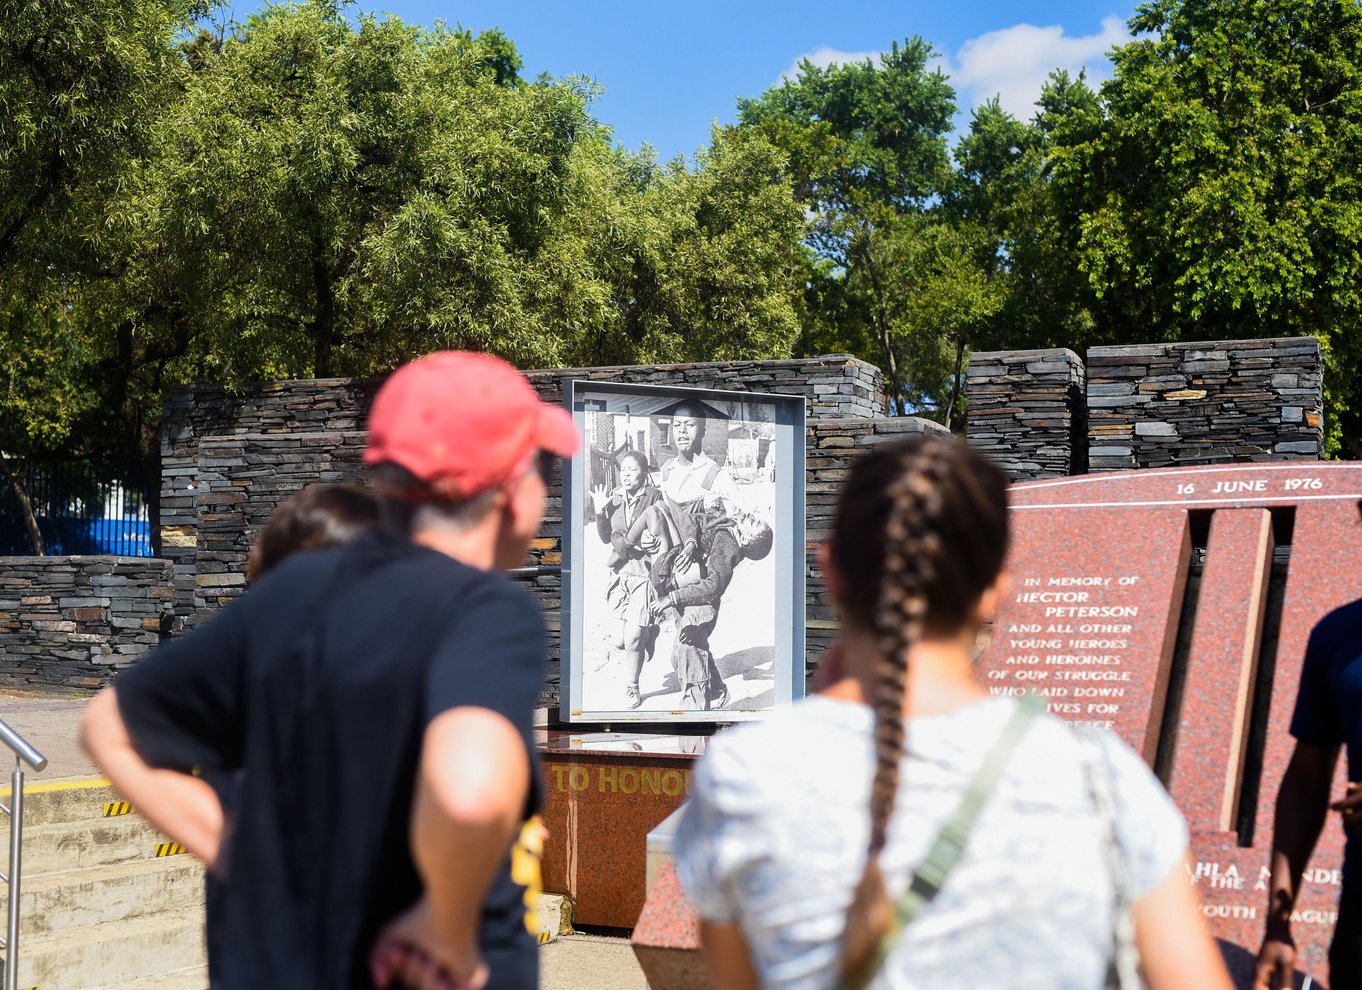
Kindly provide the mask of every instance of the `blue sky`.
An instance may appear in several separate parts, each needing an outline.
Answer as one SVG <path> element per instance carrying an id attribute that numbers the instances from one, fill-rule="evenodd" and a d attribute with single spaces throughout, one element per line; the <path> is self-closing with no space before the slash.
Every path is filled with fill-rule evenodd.
<path id="1" fill-rule="evenodd" d="M 659 0 L 554 2 L 403 0 L 357 0 L 358 9 L 392 13 L 411 23 L 430 24 L 439 19 L 477 31 L 497 26 L 515 42 L 525 63 L 525 74 L 586 75 L 606 90 L 593 109 L 594 117 L 613 128 L 616 140 L 632 149 L 649 142 L 664 160 L 708 144 L 711 121 L 733 122 L 738 97 L 760 95 L 805 56 L 819 63 L 848 60 L 887 49 L 893 41 L 917 34 L 933 44 L 954 84 L 962 111 L 998 93 L 1007 108 L 1026 118 L 1043 79 L 1052 68 L 1088 69 L 1089 78 L 1100 81 L 1111 74 L 1105 52 L 1128 37 L 1126 24 L 1134 5 L 1108 6 L 1101 0 L 1014 0 L 1008 3 L 973 0 L 906 0 L 896 3 L 863 0 L 760 2 L 701 0 Z"/>

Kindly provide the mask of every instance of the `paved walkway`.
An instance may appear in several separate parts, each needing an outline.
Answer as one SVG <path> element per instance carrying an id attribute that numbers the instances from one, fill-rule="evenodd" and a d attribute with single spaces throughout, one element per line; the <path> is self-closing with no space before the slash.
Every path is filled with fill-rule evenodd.
<path id="1" fill-rule="evenodd" d="M 541 965 L 540 990 L 647 990 L 647 981 L 626 938 L 574 933 L 541 947 Z"/>
<path id="2" fill-rule="evenodd" d="M 100 776 L 98 772 L 79 748 L 79 722 L 89 696 L 47 697 L 22 696 L 13 691 L 0 692 L 0 717 L 48 759 L 48 766 L 39 773 L 24 765 L 26 781 L 43 782 L 64 779 Z M 8 751 L 0 747 L 5 767 L 12 769 L 14 764 Z"/>

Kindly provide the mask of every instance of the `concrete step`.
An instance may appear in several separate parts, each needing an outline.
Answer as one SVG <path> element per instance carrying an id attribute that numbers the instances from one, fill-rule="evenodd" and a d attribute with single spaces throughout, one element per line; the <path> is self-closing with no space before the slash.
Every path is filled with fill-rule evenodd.
<path id="1" fill-rule="evenodd" d="M 75 869 L 151 859 L 156 858 L 157 848 L 166 840 L 139 816 L 130 814 L 124 816 L 42 824 L 26 824 L 23 833 L 23 877 L 28 878 Z"/>
<path id="2" fill-rule="evenodd" d="M 162 916 L 106 923 L 97 927 L 26 939 L 20 942 L 20 987 L 38 987 L 42 990 L 108 990 L 133 981 L 165 976 L 170 973 L 207 965 L 201 916 L 183 920 Z"/>
<path id="3" fill-rule="evenodd" d="M 536 912 L 538 942 L 542 945 L 555 940 L 561 936 L 573 934 L 572 913 L 573 902 L 566 895 L 547 893 L 541 893 L 538 900 Z"/>
<path id="4" fill-rule="evenodd" d="M 24 791 L 24 828 L 55 823 L 91 820 L 104 817 L 106 805 L 119 805 L 122 801 L 105 780 L 100 777 L 25 784 Z M 10 804 L 10 790 L 7 785 L 0 792 L 0 800 L 7 808 Z M 0 817 L 0 828 L 7 830 L 7 818 Z M 116 806 L 110 810 L 121 810 Z"/>
<path id="5" fill-rule="evenodd" d="M 204 870 L 200 863 L 185 854 L 167 858 L 94 867 L 22 879 L 21 931 L 31 937 L 81 930 L 98 933 L 106 923 L 134 920 L 170 919 L 203 923 Z"/>
<path id="6" fill-rule="evenodd" d="M 199 965 L 125 983 L 118 984 L 113 990 L 206 990 L 209 980 L 207 965 Z"/>

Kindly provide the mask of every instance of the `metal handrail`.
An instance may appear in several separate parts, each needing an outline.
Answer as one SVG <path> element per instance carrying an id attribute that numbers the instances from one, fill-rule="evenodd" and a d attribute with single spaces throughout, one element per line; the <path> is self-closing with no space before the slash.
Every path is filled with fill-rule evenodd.
<path id="1" fill-rule="evenodd" d="M 42 771 L 49 761 L 9 725 L 0 718 L 0 740 L 15 753 L 15 767 L 11 775 L 11 794 L 9 807 L 0 803 L 0 809 L 10 814 L 10 851 L 8 873 L 0 875 L 9 886 L 6 938 L 2 941 L 5 953 L 4 966 L 4 990 L 15 990 L 18 986 L 18 959 L 23 808 L 23 763 L 27 763 L 36 771 Z"/>
<path id="2" fill-rule="evenodd" d="M 16 756 L 26 762 L 36 771 L 42 771 L 47 766 L 47 759 L 15 730 L 0 718 L 0 740 L 12 750 Z"/>

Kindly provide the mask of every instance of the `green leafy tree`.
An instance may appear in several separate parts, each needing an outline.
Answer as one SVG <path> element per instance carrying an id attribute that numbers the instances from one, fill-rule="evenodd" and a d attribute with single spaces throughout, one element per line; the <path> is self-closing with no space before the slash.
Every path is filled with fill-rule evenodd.
<path id="1" fill-rule="evenodd" d="M 170 95 L 169 79 L 178 61 L 174 41 L 203 10 L 200 4 L 175 0 L 110 0 L 96 4 L 45 0 L 8 5 L 0 24 L 0 350 L 5 356 L 0 378 L 0 452 L 28 458 L 72 450 L 74 435 L 88 431 L 92 453 L 103 454 L 120 445 L 103 429 L 87 429 L 101 404 L 117 406 L 116 378 L 98 372 L 109 355 L 100 354 L 72 316 L 83 280 L 102 280 L 115 274 L 102 245 L 108 204 L 123 177 L 145 153 L 149 126 Z M 21 486 L 14 484 L 35 546 L 41 553 L 41 539 Z M 120 420 L 114 435 L 128 436 Z"/>
<path id="2" fill-rule="evenodd" d="M 693 170 L 614 148 L 608 131 L 588 116 L 595 87 L 580 80 L 523 82 L 505 38 L 361 17 L 354 26 L 325 4 L 269 8 L 243 26 L 190 80 L 185 98 L 163 124 L 166 153 L 158 172 L 148 173 L 135 228 L 160 230 L 167 243 L 188 229 L 167 264 L 195 270 L 192 282 L 170 278 L 209 309 L 201 321 L 218 327 L 203 362 L 235 357 L 246 374 L 269 364 L 298 369 L 320 376 L 381 370 L 437 346 L 492 350 L 526 367 L 580 362 L 783 354 L 793 336 L 791 261 L 801 215 L 780 175 L 780 158 L 768 145 L 718 136 Z"/>
<path id="3" fill-rule="evenodd" d="M 800 239 L 803 233 L 802 211 L 783 177 L 784 155 L 762 139 L 730 129 L 719 129 L 690 170 L 679 159 L 656 172 L 632 202 L 642 221 L 634 223 L 632 241 L 615 246 L 632 262 L 615 294 L 622 307 L 619 321 L 612 321 L 620 346 L 610 349 L 616 359 L 639 362 L 757 359 L 789 357 L 799 332 L 797 289 L 804 272 Z"/>
<path id="4" fill-rule="evenodd" d="M 949 163 L 946 141 L 955 107 L 953 91 L 940 72 L 928 68 L 932 47 L 915 37 L 873 60 L 821 68 L 804 60 L 795 79 L 787 79 L 758 98 L 739 101 L 739 127 L 755 132 L 788 155 L 790 179 L 809 216 L 806 241 L 814 256 L 805 264 L 808 276 L 820 282 L 805 297 L 819 305 L 808 314 L 819 326 L 805 332 L 805 339 L 823 343 L 841 338 L 860 351 L 867 340 L 887 376 L 892 404 L 899 407 L 907 397 L 900 367 L 906 341 L 897 338 L 891 300 L 909 288 L 895 282 L 913 275 L 890 262 L 891 246 L 920 228 L 902 220 L 924 215 L 948 183 Z"/>
<path id="5" fill-rule="evenodd" d="M 1328 0 L 1154 0 L 1141 6 L 1130 24 L 1138 38 L 1114 51 L 1115 77 L 1102 87 L 1100 126 L 1093 130 L 1089 108 L 1058 124 L 1049 161 L 1058 200 L 1071 205 L 1059 218 L 1076 246 L 1079 266 L 1091 289 L 1095 338 L 1119 341 L 1317 334 L 1324 343 L 1329 387 L 1329 442 L 1362 456 L 1359 386 L 1362 363 L 1362 257 L 1356 249 L 1362 234 L 1362 6 Z"/>
<path id="6" fill-rule="evenodd" d="M 6 341 L 18 357 L 5 366 L 7 421 L 33 445 L 86 454 L 96 445 L 141 458 L 156 477 L 159 410 L 165 385 L 192 380 L 238 384 L 250 379 L 378 373 L 435 348 L 492 350 L 524 366 L 788 355 L 796 335 L 802 213 L 784 178 L 784 154 L 757 137 L 718 133 L 692 169 L 619 148 L 588 112 L 595 86 L 577 79 L 524 81 L 514 46 L 501 34 L 409 26 L 394 18 L 348 17 L 336 2 L 267 5 L 244 22 L 192 34 L 189 7 L 126 25 L 147 56 L 130 116 L 120 124 L 124 96 L 89 103 L 87 116 L 114 115 L 109 149 L 35 213 L 5 269 Z M 17 156 L 29 138 L 8 135 L 8 154 Z"/>
<path id="7" fill-rule="evenodd" d="M 1069 233 L 1076 225 L 1083 201 L 1060 195 L 1051 178 L 1056 153 L 1056 132 L 1092 134 L 1100 124 L 1099 99 L 1081 77 L 1071 78 L 1062 71 L 1054 73 L 1043 89 L 1033 120 L 1024 123 L 1002 109 L 995 98 L 972 111 L 970 126 L 955 149 L 957 169 L 943 208 L 954 224 L 975 230 L 978 263 L 1003 285 L 1004 301 L 986 324 L 977 324 L 971 344 L 985 348 L 1070 346 L 1081 351 L 1092 338 L 1092 289 L 1078 267 L 1078 256 Z"/>

